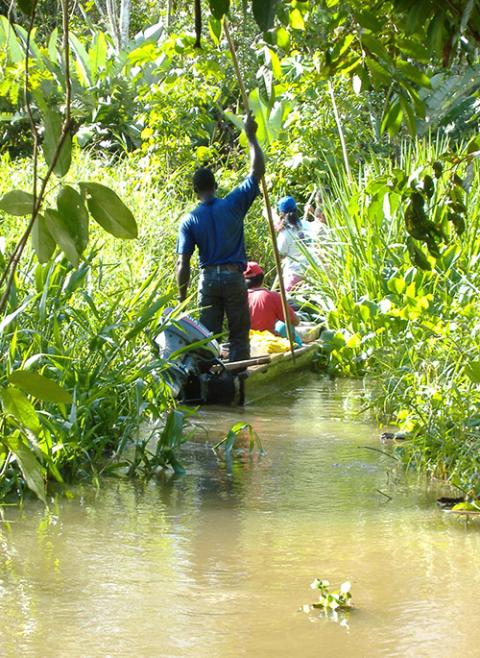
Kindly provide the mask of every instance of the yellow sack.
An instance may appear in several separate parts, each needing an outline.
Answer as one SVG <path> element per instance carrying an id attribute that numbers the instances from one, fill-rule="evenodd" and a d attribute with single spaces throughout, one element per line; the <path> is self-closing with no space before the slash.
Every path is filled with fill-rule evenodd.
<path id="1" fill-rule="evenodd" d="M 250 349 L 252 357 L 275 353 L 280 353 L 289 351 L 290 349 L 289 341 L 286 339 L 275 335 L 268 331 L 261 331 L 251 330 L 249 335 L 250 339 Z"/>

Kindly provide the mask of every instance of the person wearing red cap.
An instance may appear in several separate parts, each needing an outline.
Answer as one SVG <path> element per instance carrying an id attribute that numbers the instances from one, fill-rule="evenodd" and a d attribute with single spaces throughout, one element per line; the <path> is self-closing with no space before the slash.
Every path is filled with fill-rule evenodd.
<path id="1" fill-rule="evenodd" d="M 276 334 L 275 326 L 278 321 L 285 322 L 283 311 L 281 297 L 279 293 L 267 289 L 263 287 L 264 275 L 264 271 L 258 263 L 250 261 L 247 265 L 244 276 L 247 283 L 248 293 L 248 301 L 250 312 L 251 329 L 259 331 L 269 331 Z M 288 308 L 291 323 L 295 326 L 299 324 L 299 320 L 290 306 Z"/>

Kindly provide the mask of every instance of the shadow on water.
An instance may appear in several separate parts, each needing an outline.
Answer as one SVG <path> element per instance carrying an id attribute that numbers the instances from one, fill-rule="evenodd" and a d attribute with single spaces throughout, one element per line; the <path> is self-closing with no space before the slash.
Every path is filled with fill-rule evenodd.
<path id="1" fill-rule="evenodd" d="M 368 448 L 379 447 L 377 429 L 361 420 L 363 393 L 360 384 L 311 378 L 240 409 L 205 409 L 198 414 L 196 439 L 184 448 L 185 477 L 165 474 L 154 482 L 107 481 L 100 490 L 84 489 L 71 501 L 59 500 L 48 515 L 35 503 L 22 510 L 5 509 L 6 523 L 0 524 L 0 656 L 177 656 L 198 658 L 352 656 L 476 656 L 479 642 L 480 531 L 443 515 L 432 504 L 438 492 L 435 486 L 411 474 L 406 477 L 391 458 Z M 350 579 L 355 607 L 345 628 L 314 613 L 299 612 L 302 606 L 316 599 L 309 585 L 314 577 L 326 578 L 336 585 Z M 239 419 L 252 424 L 261 437 L 266 453 L 249 454 L 245 440 L 230 463 L 216 456 L 210 448 Z"/>

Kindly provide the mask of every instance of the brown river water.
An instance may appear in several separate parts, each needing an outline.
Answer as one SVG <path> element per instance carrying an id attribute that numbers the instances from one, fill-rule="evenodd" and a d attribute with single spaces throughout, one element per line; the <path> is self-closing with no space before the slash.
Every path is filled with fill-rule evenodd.
<path id="1" fill-rule="evenodd" d="M 59 499 L 46 514 L 41 505 L 30 501 L 23 509 L 4 507 L 0 530 L 0 657 L 171 657 L 200 658 L 375 657 L 380 656 L 452 658 L 480 657 L 480 526 L 445 514 L 434 505 L 435 497 L 446 491 L 412 474 L 405 475 L 391 458 L 364 446 L 382 449 L 377 428 L 363 422 L 357 412 L 362 401 L 360 384 L 312 378 L 288 382 L 290 388 L 240 409 L 208 409 L 199 413 L 195 439 L 184 448 L 183 461 L 189 472 L 183 477 L 166 477 L 144 485 L 122 480 L 103 481 L 99 489 L 88 487 L 76 490 L 73 500 Z M 309 585 L 315 577 L 326 578 L 334 585 L 351 580 L 354 610 L 336 621 L 317 612 L 304 613 L 301 607 L 317 599 Z M 263 440 L 265 454 L 250 456 L 244 448 L 230 463 L 216 459 L 210 447 L 237 420 L 251 422 Z"/>

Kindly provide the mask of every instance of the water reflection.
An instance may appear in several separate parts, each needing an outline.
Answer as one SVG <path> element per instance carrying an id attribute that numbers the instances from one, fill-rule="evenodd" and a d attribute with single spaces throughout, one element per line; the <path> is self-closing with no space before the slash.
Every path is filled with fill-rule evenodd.
<path id="1" fill-rule="evenodd" d="M 416 477 L 405 478 L 391 459 L 364 447 L 378 447 L 377 431 L 359 420 L 362 392 L 357 383 L 315 380 L 300 382 L 295 389 L 255 403 L 245 410 L 205 410 L 197 421 L 204 428 L 185 454 L 189 474 L 184 478 L 168 477 L 143 485 L 119 481 L 106 482 L 100 491 L 85 489 L 72 501 L 60 501 L 47 515 L 37 503 L 21 511 L 5 510 L 6 523 L 0 524 L 0 656 L 180 656 L 200 658 L 309 656 L 476 656 L 479 642 L 480 532 L 443 515 L 430 504 L 437 492 Z M 298 609 L 316 598 L 309 585 L 315 576 L 328 578 L 333 584 L 351 579 L 356 610 L 350 615 L 349 630 Z M 240 416 L 255 426 L 266 448 L 266 454 L 250 456 L 246 450 L 236 457 L 231 468 L 216 457 L 205 442 L 214 443 Z"/>

